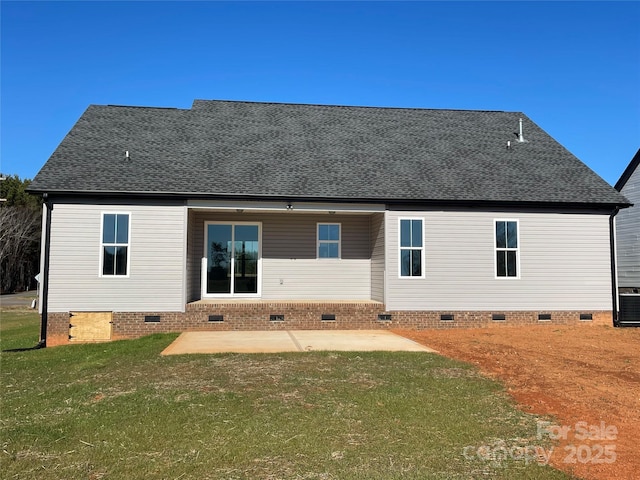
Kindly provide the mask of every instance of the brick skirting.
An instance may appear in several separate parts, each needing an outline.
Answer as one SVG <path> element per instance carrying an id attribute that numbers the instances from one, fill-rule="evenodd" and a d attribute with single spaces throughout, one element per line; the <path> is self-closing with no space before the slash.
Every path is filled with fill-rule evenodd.
<path id="1" fill-rule="evenodd" d="M 150 334 L 189 331 L 248 330 L 382 329 L 398 328 L 423 329 L 499 327 L 537 324 L 564 325 L 574 324 L 603 325 L 612 325 L 612 313 L 608 311 L 398 311 L 386 311 L 383 304 L 374 302 L 350 303 L 298 302 L 251 302 L 243 303 L 222 302 L 218 303 L 200 303 L 188 304 L 185 312 L 112 312 L 112 339 L 136 338 Z M 69 313 L 48 313 L 47 346 L 69 344 Z"/>

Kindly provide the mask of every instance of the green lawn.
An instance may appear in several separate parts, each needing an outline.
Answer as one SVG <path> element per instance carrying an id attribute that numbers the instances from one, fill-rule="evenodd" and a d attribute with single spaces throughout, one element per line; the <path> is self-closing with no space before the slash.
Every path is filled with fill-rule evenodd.
<path id="1" fill-rule="evenodd" d="M 229 354 L 162 357 L 158 355 L 176 335 L 155 335 L 136 340 L 90 345 L 77 345 L 18 352 L 6 350 L 33 346 L 38 340 L 38 317 L 30 311 L 2 311 L 0 329 L 1 364 L 0 465 L 1 478 L 66 479 L 313 479 L 565 479 L 570 477 L 532 461 L 504 459 L 520 452 L 514 447 L 547 446 L 536 438 L 536 418 L 516 410 L 499 384 L 482 377 L 471 366 L 426 353 L 345 353 Z"/>

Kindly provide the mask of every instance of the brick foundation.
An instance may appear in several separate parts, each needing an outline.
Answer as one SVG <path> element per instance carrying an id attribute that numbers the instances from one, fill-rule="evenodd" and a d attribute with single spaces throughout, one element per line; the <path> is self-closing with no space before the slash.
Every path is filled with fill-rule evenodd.
<path id="1" fill-rule="evenodd" d="M 150 334 L 189 331 L 254 330 L 387 329 L 393 328 L 426 329 L 498 327 L 538 324 L 555 325 L 583 324 L 588 325 L 612 325 L 612 313 L 608 311 L 458 311 L 386 311 L 383 304 L 373 302 L 351 303 L 301 302 L 251 302 L 243 303 L 221 302 L 217 303 L 196 303 L 187 305 L 186 312 L 113 312 L 112 339 L 136 338 Z M 69 313 L 50 313 L 48 323 L 47 346 L 69 344 Z M 332 319 L 322 320 L 323 314 L 327 317 Z"/>
<path id="2" fill-rule="evenodd" d="M 48 313 L 46 346 L 52 346 L 63 345 L 69 343 L 69 330 L 70 318 L 69 313 Z"/>

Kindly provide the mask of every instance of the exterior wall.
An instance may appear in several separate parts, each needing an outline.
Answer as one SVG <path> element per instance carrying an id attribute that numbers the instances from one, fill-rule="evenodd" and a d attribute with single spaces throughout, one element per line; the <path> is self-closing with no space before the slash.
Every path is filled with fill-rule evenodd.
<path id="1" fill-rule="evenodd" d="M 68 343 L 70 311 L 113 311 L 112 338 L 133 338 L 152 333 L 191 330 L 334 329 L 397 328 L 459 328 L 533 324 L 612 324 L 609 223 L 608 215 L 519 212 L 448 211 L 389 211 L 371 214 L 261 213 L 191 209 L 182 206 L 106 205 L 58 204 L 53 209 L 47 345 Z M 196 300 L 200 294 L 200 263 L 204 250 L 204 226 L 207 221 L 241 221 L 262 223 L 262 300 L 212 300 L 185 305 L 185 299 Z M 102 212 L 127 212 L 131 214 L 130 275 L 126 278 L 100 278 L 100 226 Z M 425 278 L 398 279 L 398 227 L 400 218 L 423 218 L 425 258 Z M 519 220 L 519 278 L 495 278 L 494 220 L 498 219 Z M 342 224 L 342 259 L 316 259 L 316 228 L 318 221 Z M 322 321 L 321 314 L 336 314 L 336 321 Z M 285 315 L 285 322 L 271 321 L 269 315 Z M 224 322 L 210 321 L 209 315 L 224 315 Z M 592 320 L 580 321 L 581 314 L 590 314 Z M 493 320 L 493 314 L 504 314 L 504 320 Z M 145 316 L 160 316 L 151 322 Z"/>
<path id="2" fill-rule="evenodd" d="M 52 213 L 48 312 L 87 311 L 148 311 L 151 305 L 157 311 L 184 311 L 185 239 L 185 206 L 101 205 L 89 205 L 60 203 L 54 205 Z M 130 213 L 129 277 L 100 277 L 101 230 L 102 212 L 117 212 Z"/>
<path id="3" fill-rule="evenodd" d="M 607 215 L 465 211 L 387 211 L 386 216 L 387 273 L 386 298 L 388 310 L 469 311 L 581 311 L 585 309 L 605 311 L 612 309 L 609 219 Z M 425 267 L 425 278 L 399 278 L 398 253 L 399 217 L 422 218 L 424 223 Z M 520 278 L 495 278 L 494 223 L 495 219 L 519 220 Z"/>
<path id="4" fill-rule="evenodd" d="M 384 214 L 374 214 L 371 219 L 371 299 L 380 302 L 384 302 L 385 264 L 384 223 Z"/>
<path id="5" fill-rule="evenodd" d="M 620 211 L 616 217 L 616 241 L 617 255 L 618 287 L 622 289 L 640 289 L 640 168 L 636 168 L 634 172 L 621 190 L 622 194 L 632 202 L 634 206 Z"/>
<path id="6" fill-rule="evenodd" d="M 258 222 L 262 223 L 262 299 L 343 300 L 370 300 L 371 293 L 370 215 L 342 215 L 286 213 L 244 213 L 195 210 L 190 216 L 188 249 L 189 253 L 190 279 L 197 278 L 197 285 L 190 286 L 188 298 L 192 301 L 200 298 L 200 261 L 204 254 L 204 235 L 205 223 L 209 221 Z M 341 259 L 318 259 L 316 252 L 317 222 L 341 223 Z"/>

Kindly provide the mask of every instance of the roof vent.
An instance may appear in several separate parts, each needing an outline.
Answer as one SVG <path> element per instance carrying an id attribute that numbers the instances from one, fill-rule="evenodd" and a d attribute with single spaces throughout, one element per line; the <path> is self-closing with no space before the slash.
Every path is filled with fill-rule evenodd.
<path id="1" fill-rule="evenodd" d="M 528 142 L 524 139 L 523 130 L 523 120 L 521 117 L 519 120 L 519 133 L 515 135 L 517 135 L 517 139 L 518 143 L 523 143 Z"/>
<path id="2" fill-rule="evenodd" d="M 513 132 L 516 138 L 516 139 L 513 143 L 510 139 L 506 143 L 506 149 L 510 151 L 513 147 L 523 143 L 528 143 L 528 140 L 525 140 L 523 130 L 523 118 L 519 118 L 519 131 L 517 132 Z"/>

